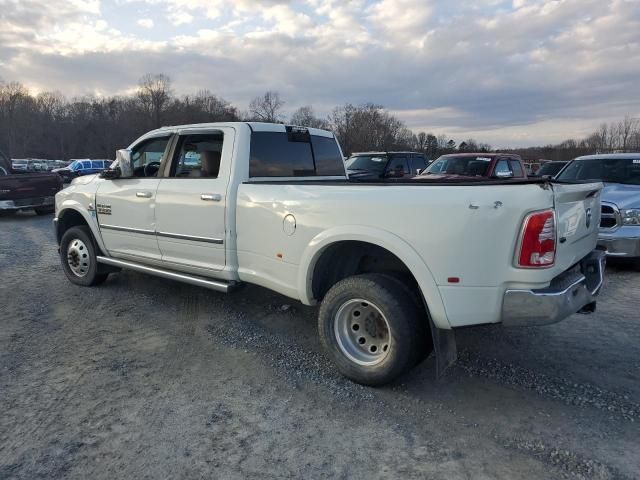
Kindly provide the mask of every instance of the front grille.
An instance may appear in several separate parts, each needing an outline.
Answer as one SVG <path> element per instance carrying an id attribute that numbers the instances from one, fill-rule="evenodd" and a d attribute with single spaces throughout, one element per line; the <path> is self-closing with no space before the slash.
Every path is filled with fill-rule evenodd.
<path id="1" fill-rule="evenodd" d="M 601 207 L 601 215 L 600 228 L 607 229 L 611 229 L 616 227 L 619 223 L 620 215 L 618 209 L 614 205 L 608 204 L 603 203 Z"/>

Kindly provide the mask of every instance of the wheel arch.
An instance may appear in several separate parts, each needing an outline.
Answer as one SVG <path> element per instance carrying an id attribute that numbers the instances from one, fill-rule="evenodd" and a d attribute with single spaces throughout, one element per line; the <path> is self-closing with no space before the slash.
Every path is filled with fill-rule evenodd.
<path id="1" fill-rule="evenodd" d="M 76 205 L 64 205 L 57 214 L 57 220 L 56 239 L 59 246 L 63 234 L 70 228 L 83 225 L 89 227 L 89 228 L 98 247 L 102 253 L 106 252 L 99 230 L 96 223 L 86 210 L 80 208 Z"/>
<path id="2" fill-rule="evenodd" d="M 346 225 L 327 230 L 315 236 L 304 251 L 300 264 L 298 291 L 303 304 L 313 305 L 321 300 L 326 290 L 326 286 L 319 289 L 317 284 L 318 278 L 322 275 L 318 270 L 341 248 L 365 247 L 371 246 L 371 250 L 384 255 L 390 255 L 385 260 L 397 259 L 414 279 L 425 302 L 431 319 L 436 327 L 444 329 L 451 329 L 443 302 L 433 275 L 424 261 L 412 247 L 402 239 L 393 233 L 380 229 L 355 225 Z M 335 278 L 337 282 L 341 279 L 339 274 Z"/>

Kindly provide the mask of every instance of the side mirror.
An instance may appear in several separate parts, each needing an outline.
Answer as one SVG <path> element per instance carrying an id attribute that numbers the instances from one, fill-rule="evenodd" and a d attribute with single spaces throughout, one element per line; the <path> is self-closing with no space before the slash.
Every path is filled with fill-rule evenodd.
<path id="1" fill-rule="evenodd" d="M 99 174 L 101 178 L 109 179 L 126 178 L 130 178 L 134 176 L 133 167 L 131 157 L 131 151 L 126 149 L 116 150 L 116 161 L 112 168 L 105 169 Z"/>
<path id="2" fill-rule="evenodd" d="M 422 173 L 423 169 L 418 168 L 416 171 L 416 174 L 419 175 Z"/>

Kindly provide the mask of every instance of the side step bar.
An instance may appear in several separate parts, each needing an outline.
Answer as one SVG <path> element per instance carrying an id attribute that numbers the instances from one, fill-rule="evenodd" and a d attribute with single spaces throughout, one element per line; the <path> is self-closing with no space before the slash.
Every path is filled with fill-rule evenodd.
<path id="1" fill-rule="evenodd" d="M 97 256 L 97 261 L 103 264 L 157 276 L 171 280 L 175 280 L 197 286 L 203 287 L 220 292 L 227 293 L 237 286 L 237 282 L 230 282 L 211 280 L 200 277 L 147 266 L 135 263 L 102 256 Z"/>

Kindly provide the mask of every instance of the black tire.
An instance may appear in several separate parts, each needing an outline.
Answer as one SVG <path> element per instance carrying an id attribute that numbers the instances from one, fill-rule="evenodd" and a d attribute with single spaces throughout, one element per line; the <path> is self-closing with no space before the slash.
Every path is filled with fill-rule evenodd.
<path id="1" fill-rule="evenodd" d="M 426 318 L 422 318 L 414 300 L 408 290 L 398 279 L 381 274 L 364 274 L 346 278 L 335 284 L 325 296 L 321 304 L 318 320 L 319 335 L 322 344 L 341 373 L 357 383 L 372 386 L 384 385 L 394 380 L 412 368 L 420 357 L 424 344 L 424 329 L 419 322 L 426 323 Z M 383 315 L 389 330 L 389 339 L 388 350 L 375 365 L 363 365 L 348 357 L 340 345 L 334 329 L 338 320 L 339 309 L 355 299 L 361 299 L 375 306 Z"/>
<path id="2" fill-rule="evenodd" d="M 49 215 L 54 213 L 54 207 L 36 207 L 38 208 L 34 208 L 35 213 L 39 216 Z"/>
<path id="3" fill-rule="evenodd" d="M 387 276 L 398 283 L 399 285 L 412 300 L 418 318 L 416 339 L 418 343 L 415 353 L 414 365 L 418 365 L 432 353 L 434 348 L 431 333 L 428 316 L 420 293 L 414 288 L 418 285 L 407 275 L 391 275 Z"/>
<path id="4" fill-rule="evenodd" d="M 63 234 L 60 244 L 60 257 L 63 269 L 67 277 L 72 283 L 83 286 L 95 286 L 103 283 L 108 278 L 108 273 L 99 273 L 96 255 L 97 250 L 89 227 L 85 226 L 77 226 L 69 229 Z M 80 255 L 86 255 L 86 271 L 81 275 L 74 273 L 68 257 L 69 246 L 78 239 L 81 246 Z M 77 257 L 78 262 L 82 262 L 82 258 Z"/>

